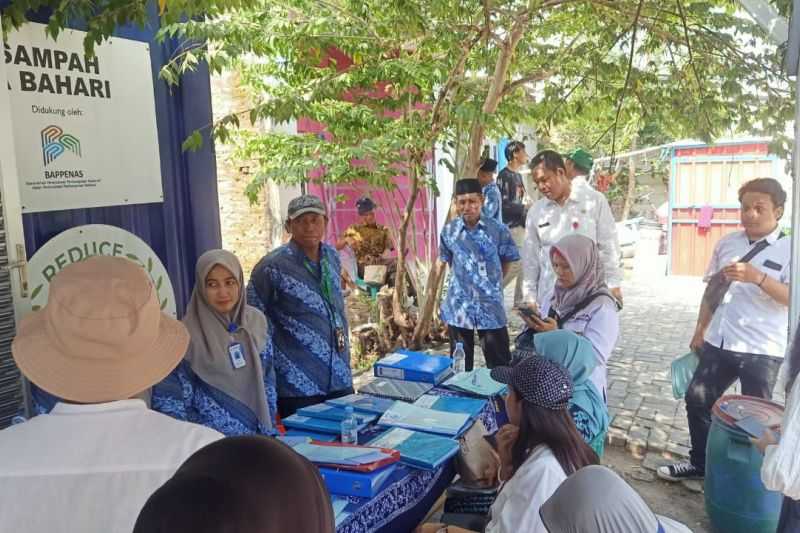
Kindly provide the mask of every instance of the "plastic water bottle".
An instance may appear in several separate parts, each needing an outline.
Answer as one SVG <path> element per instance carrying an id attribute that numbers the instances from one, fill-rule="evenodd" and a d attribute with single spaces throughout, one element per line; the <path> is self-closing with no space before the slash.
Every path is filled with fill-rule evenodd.
<path id="1" fill-rule="evenodd" d="M 356 417 L 352 406 L 345 406 L 345 417 L 341 423 L 341 442 L 347 444 L 358 444 L 358 426 Z"/>
<path id="2" fill-rule="evenodd" d="M 465 352 L 463 347 L 463 343 L 458 342 L 453 353 L 453 364 L 454 372 L 458 373 L 465 371 Z"/>

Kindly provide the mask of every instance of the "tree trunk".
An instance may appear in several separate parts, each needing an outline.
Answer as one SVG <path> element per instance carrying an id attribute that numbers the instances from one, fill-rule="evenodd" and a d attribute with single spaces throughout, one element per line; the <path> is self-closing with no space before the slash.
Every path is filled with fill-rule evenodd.
<path id="1" fill-rule="evenodd" d="M 630 157 L 628 165 L 629 167 L 629 172 L 627 189 L 620 220 L 623 222 L 628 219 L 635 194 L 636 182 L 636 175 L 635 162 L 633 157 Z"/>
<path id="2" fill-rule="evenodd" d="M 520 15 L 512 27 L 511 33 L 503 43 L 502 49 L 497 59 L 487 95 L 482 108 L 482 114 L 486 116 L 494 114 L 502 100 L 509 70 L 514 52 L 528 25 L 531 14 L 525 13 Z M 470 135 L 469 150 L 464 170 L 464 177 L 476 177 L 482 151 L 485 129 L 485 121 L 477 120 L 473 126 Z"/>
<path id="3" fill-rule="evenodd" d="M 393 320 L 400 329 L 408 329 L 412 327 L 404 308 L 406 296 L 406 266 L 407 244 L 408 238 L 407 233 L 410 222 L 414 214 L 414 209 L 419 190 L 419 176 L 418 172 L 419 166 L 416 161 L 410 164 L 411 191 L 405 207 L 399 233 L 397 256 L 397 263 L 394 292 L 392 299 Z"/>
<path id="4" fill-rule="evenodd" d="M 482 110 L 484 115 L 491 115 L 495 113 L 502 99 L 506 85 L 506 80 L 514 52 L 528 25 L 531 16 L 529 12 L 523 12 L 515 22 L 509 35 L 503 44 L 503 48 L 496 62 L 494 72 Z M 418 348 L 428 334 L 435 309 L 439 299 L 440 288 L 444 278 L 445 267 L 441 262 L 435 261 L 430 271 L 425 289 L 426 294 L 424 306 L 419 315 L 412 339 L 412 345 Z M 456 179 L 463 177 L 476 177 L 481 155 L 485 129 L 485 121 L 479 119 L 474 122 L 470 131 L 468 150 L 463 166 L 463 171 L 461 175 L 455 175 Z M 457 173 L 461 167 L 456 161 Z"/>
<path id="5" fill-rule="evenodd" d="M 440 261 L 434 259 L 426 283 L 426 296 L 423 308 L 420 310 L 420 314 L 412 337 L 412 347 L 416 349 L 420 348 L 429 333 L 431 324 L 438 300 L 439 288 L 444 278 L 444 272 L 447 270 L 445 264 Z"/>

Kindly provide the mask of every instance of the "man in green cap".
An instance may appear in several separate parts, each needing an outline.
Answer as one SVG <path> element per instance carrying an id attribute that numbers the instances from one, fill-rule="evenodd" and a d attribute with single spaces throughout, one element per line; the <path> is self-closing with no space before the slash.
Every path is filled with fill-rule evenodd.
<path id="1" fill-rule="evenodd" d="M 567 178 L 573 182 L 573 186 L 581 186 L 583 185 L 590 186 L 587 178 L 593 166 L 593 157 L 586 151 L 580 148 L 576 148 L 571 152 L 565 155 L 564 160 Z"/>

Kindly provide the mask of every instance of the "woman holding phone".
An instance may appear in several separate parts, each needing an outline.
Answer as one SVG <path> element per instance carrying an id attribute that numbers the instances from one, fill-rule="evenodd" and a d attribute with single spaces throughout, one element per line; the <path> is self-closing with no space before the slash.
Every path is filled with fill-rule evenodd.
<path id="1" fill-rule="evenodd" d="M 619 333 L 618 303 L 607 287 L 596 243 L 585 235 L 571 234 L 562 238 L 551 248 L 550 259 L 557 278 L 552 297 L 545 299 L 550 303 L 541 310 L 529 307 L 519 311 L 528 328 L 516 339 L 516 349 L 525 352 L 535 352 L 533 338 L 535 334 L 560 329 L 570 330 L 586 338 L 592 344 L 597 363 L 590 379 L 605 401 L 607 380 L 607 362 L 616 344 Z"/>

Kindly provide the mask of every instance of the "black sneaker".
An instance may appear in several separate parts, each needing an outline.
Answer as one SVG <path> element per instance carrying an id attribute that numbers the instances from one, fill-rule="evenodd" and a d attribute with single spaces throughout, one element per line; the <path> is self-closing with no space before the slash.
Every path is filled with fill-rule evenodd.
<path id="1" fill-rule="evenodd" d="M 704 479 L 704 472 L 694 466 L 689 461 L 660 467 L 657 470 L 658 477 L 665 480 L 674 482 L 686 480 L 700 479 Z"/>

